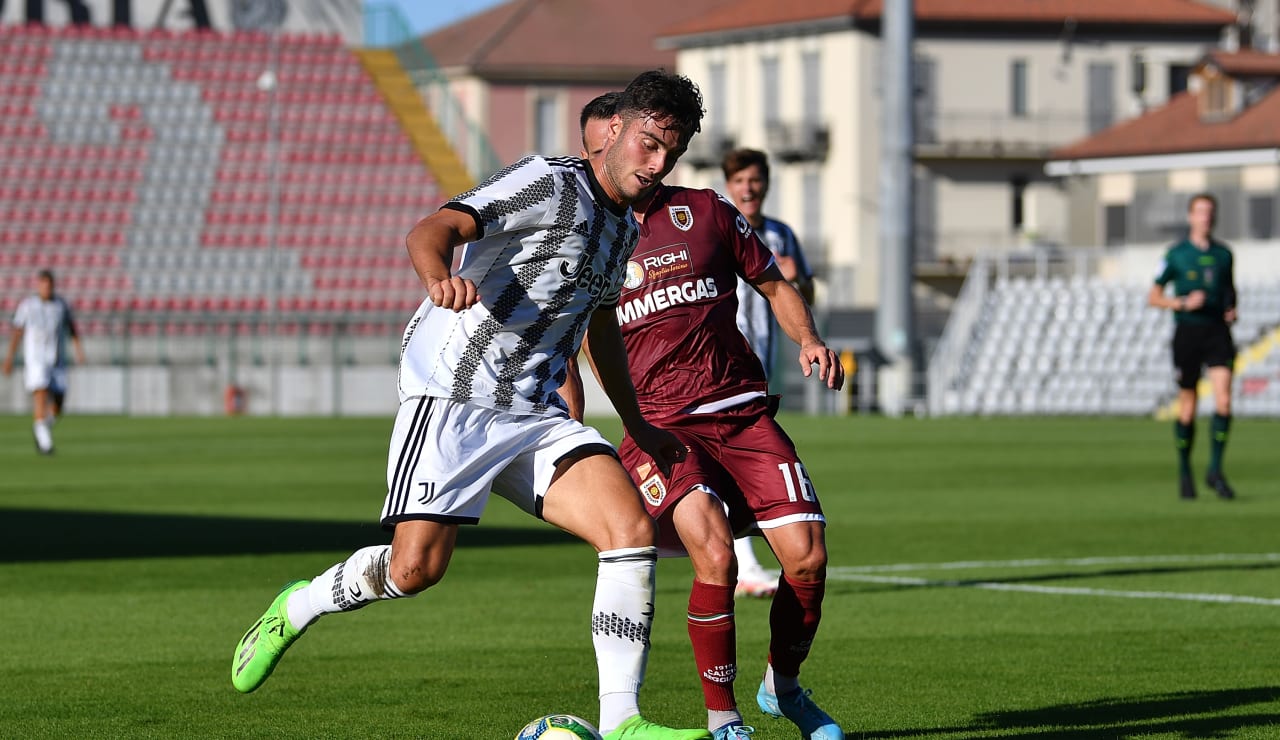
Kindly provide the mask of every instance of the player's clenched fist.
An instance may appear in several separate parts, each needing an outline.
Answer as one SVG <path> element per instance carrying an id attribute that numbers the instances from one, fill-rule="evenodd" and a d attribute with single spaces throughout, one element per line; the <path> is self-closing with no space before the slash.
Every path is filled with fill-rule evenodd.
<path id="1" fill-rule="evenodd" d="M 472 280 L 456 276 L 452 276 L 446 280 L 440 280 L 432 281 L 428 286 L 429 297 L 434 305 L 456 311 L 461 311 L 474 305 L 479 299 L 476 287 Z"/>

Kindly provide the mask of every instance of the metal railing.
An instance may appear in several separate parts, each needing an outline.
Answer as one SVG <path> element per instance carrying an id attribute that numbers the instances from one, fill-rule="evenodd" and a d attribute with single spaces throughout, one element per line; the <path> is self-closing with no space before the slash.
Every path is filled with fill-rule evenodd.
<path id="1" fill-rule="evenodd" d="M 421 97 L 475 181 L 479 182 L 500 168 L 502 164 L 483 128 L 469 117 L 464 107 L 453 93 L 449 80 L 421 39 L 413 33 L 399 8 L 383 4 L 366 4 L 364 13 L 365 23 L 366 46 L 391 49 L 399 58 L 401 65 L 410 76 Z"/>
<path id="2" fill-rule="evenodd" d="M 944 110 L 916 115 L 916 144 L 918 150 L 946 149 L 967 151 L 973 149 L 1000 150 L 1006 153 L 1022 152 L 1033 156 L 1086 135 L 1090 130 L 1090 119 L 1086 114 L 1075 112 L 1047 112 L 1018 116 L 1007 113 L 976 110 Z"/>

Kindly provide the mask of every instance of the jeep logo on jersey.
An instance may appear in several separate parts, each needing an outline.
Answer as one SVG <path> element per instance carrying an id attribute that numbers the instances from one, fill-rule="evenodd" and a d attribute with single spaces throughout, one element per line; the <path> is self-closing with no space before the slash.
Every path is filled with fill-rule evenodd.
<path id="1" fill-rule="evenodd" d="M 592 264 L 582 260 L 576 269 L 570 270 L 567 262 L 562 262 L 559 269 L 562 276 L 567 280 L 573 281 L 575 285 L 587 291 L 593 300 L 597 299 L 605 293 L 608 287 L 608 281 L 606 276 L 597 272 Z"/>
<path id="2" fill-rule="evenodd" d="M 624 289 L 633 290 L 641 286 L 644 281 L 644 270 L 639 263 L 632 261 L 628 261 L 626 268 L 626 274 L 624 284 Z"/>
<path id="3" fill-rule="evenodd" d="M 674 226 L 682 231 L 689 231 L 692 227 L 694 222 L 692 212 L 689 206 L 668 206 L 669 215 Z"/>

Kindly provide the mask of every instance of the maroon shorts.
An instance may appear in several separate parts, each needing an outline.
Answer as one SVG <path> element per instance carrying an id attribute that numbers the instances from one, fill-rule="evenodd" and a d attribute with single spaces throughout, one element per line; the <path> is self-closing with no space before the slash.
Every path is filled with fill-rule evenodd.
<path id="1" fill-rule="evenodd" d="M 726 410 L 705 414 L 682 414 L 651 422 L 677 435 L 689 448 L 685 459 L 672 467 L 671 476 L 663 476 L 651 457 L 638 448 L 628 434 L 618 450 L 623 464 L 641 491 L 647 510 L 660 525 L 659 547 L 665 551 L 681 549 L 669 520 L 673 503 L 700 486 L 715 494 L 726 506 L 732 530 L 738 535 L 800 521 L 825 521 L 816 492 L 796 452 L 794 444 L 772 416 L 767 399 L 760 398 Z"/>

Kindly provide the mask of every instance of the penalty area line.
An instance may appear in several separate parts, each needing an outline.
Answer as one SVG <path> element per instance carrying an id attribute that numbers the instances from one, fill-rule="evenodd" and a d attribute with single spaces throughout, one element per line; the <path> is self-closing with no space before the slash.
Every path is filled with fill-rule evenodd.
<path id="1" fill-rule="evenodd" d="M 1034 593 L 1056 595 L 1086 596 L 1137 599 L 1169 600 L 1280 607 L 1280 599 L 1224 594 L 1120 590 L 1077 587 L 1048 586 L 990 581 L 975 582 L 971 581 L 941 580 L 901 576 L 883 576 L 844 572 L 828 574 L 828 580 L 837 580 L 923 587 L 968 588 L 997 591 Z"/>
<path id="2" fill-rule="evenodd" d="M 1213 553 L 1196 555 L 1110 556 L 1067 558 L 1037 558 L 1002 560 L 981 560 L 928 563 L 903 563 L 829 568 L 829 572 L 845 574 L 862 574 L 942 570 L 958 570 L 1024 568 L 1066 566 L 1092 566 L 1232 562 L 1280 562 L 1280 553 Z"/>

